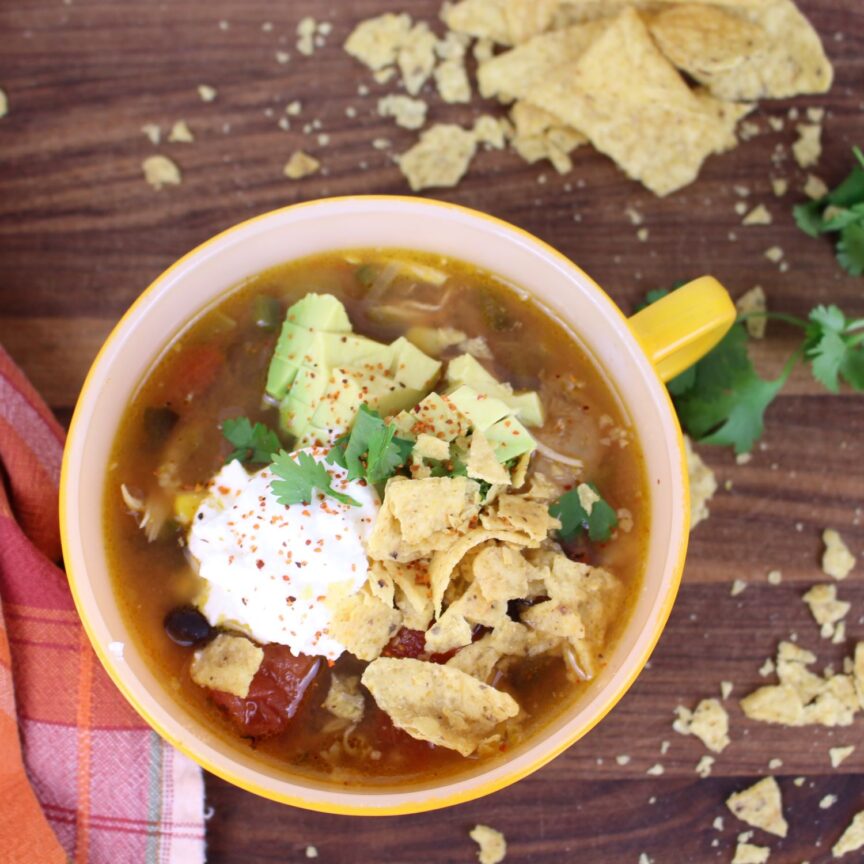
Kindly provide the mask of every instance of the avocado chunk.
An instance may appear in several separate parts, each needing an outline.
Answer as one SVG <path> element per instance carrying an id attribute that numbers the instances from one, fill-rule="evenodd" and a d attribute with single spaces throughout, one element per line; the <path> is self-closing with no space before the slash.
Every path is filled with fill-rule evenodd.
<path id="1" fill-rule="evenodd" d="M 440 373 L 442 363 L 429 357 L 403 337 L 388 345 L 353 333 L 344 305 L 332 295 L 309 294 L 289 308 L 269 367 L 266 389 L 268 394 L 280 400 L 280 427 L 302 441 L 329 441 L 334 430 L 343 430 L 350 426 L 360 405 L 364 402 L 386 416 L 414 405 L 430 391 Z"/>
<path id="2" fill-rule="evenodd" d="M 444 379 L 450 386 L 451 391 L 456 389 L 461 385 L 466 385 L 483 394 L 498 399 L 513 409 L 520 420 L 527 425 L 542 426 L 544 421 L 544 415 L 541 401 L 537 392 L 531 391 L 515 394 L 509 384 L 500 382 L 490 373 L 470 354 L 463 354 L 448 363 Z"/>

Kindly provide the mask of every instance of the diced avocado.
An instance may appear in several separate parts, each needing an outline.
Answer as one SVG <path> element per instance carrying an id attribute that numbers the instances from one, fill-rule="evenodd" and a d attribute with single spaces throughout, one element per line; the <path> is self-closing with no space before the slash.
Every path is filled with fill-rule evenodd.
<path id="1" fill-rule="evenodd" d="M 418 434 L 425 433 L 449 441 L 467 433 L 470 427 L 470 421 L 456 409 L 455 405 L 448 399 L 435 392 L 429 394 L 413 407 L 398 414 L 394 421 L 399 435 L 406 438 L 416 438 Z"/>
<path id="2" fill-rule="evenodd" d="M 514 394 L 509 384 L 501 383 L 490 373 L 470 354 L 463 354 L 448 363 L 445 378 L 452 390 L 464 384 L 479 392 L 500 400 L 515 410 L 522 421 L 528 425 L 541 426 L 544 421 L 543 407 L 538 394 L 533 391 Z"/>
<path id="3" fill-rule="evenodd" d="M 353 330 L 344 306 L 337 298 L 329 294 L 322 295 L 311 293 L 306 295 L 288 309 L 286 315 L 286 322 L 291 322 L 299 326 L 326 332 L 343 333 L 349 333 Z"/>
<path id="4" fill-rule="evenodd" d="M 501 419 L 511 416 L 515 411 L 499 399 L 479 392 L 470 386 L 462 385 L 451 393 L 447 397 L 456 407 L 463 414 L 471 421 L 472 426 L 483 432 Z"/>
<path id="5" fill-rule="evenodd" d="M 441 362 L 430 358 L 405 338 L 401 336 L 391 344 L 391 373 L 394 379 L 409 388 L 420 391 L 428 391 L 433 385 L 441 369 Z"/>
<path id="6" fill-rule="evenodd" d="M 320 401 L 328 386 L 329 373 L 321 369 L 302 368 L 298 371 L 293 385 L 280 404 L 280 428 L 292 435 L 298 436 L 302 434 L 310 423 Z"/>
<path id="7" fill-rule="evenodd" d="M 342 368 L 331 369 L 326 391 L 318 403 L 311 420 L 312 425 L 320 429 L 347 429 L 351 424 L 361 402 L 361 392 L 362 386 L 355 375 L 349 370 Z"/>
<path id="8" fill-rule="evenodd" d="M 326 333 L 321 335 L 322 341 L 322 353 L 319 359 L 327 368 L 344 367 L 379 366 L 381 370 L 387 370 L 391 361 L 390 346 L 384 345 L 366 337 L 353 334 L 340 334 Z"/>
<path id="9" fill-rule="evenodd" d="M 489 428 L 483 430 L 483 434 L 492 445 L 498 460 L 503 463 L 536 449 L 536 442 L 519 420 L 515 416 L 502 419 Z"/>

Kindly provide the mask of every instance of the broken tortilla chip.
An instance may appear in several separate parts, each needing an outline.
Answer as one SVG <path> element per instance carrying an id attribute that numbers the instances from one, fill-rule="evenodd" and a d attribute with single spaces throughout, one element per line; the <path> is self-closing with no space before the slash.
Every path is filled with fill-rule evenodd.
<path id="1" fill-rule="evenodd" d="M 853 818 L 837 842 L 832 848 L 832 855 L 836 858 L 840 858 L 850 852 L 856 851 L 864 846 L 864 811 L 860 811 Z"/>
<path id="2" fill-rule="evenodd" d="M 391 719 L 395 725 L 415 738 L 455 750 L 468 757 L 501 721 L 517 716 L 520 707 L 509 694 L 499 691 L 456 668 L 412 659 L 379 658 L 368 665 L 361 679 L 379 706 Z"/>
<path id="3" fill-rule="evenodd" d="M 248 696 L 249 688 L 254 677 L 261 665 L 264 655 L 263 649 L 244 637 L 221 633 L 203 648 L 195 652 L 190 669 L 190 674 L 193 681 L 201 687 L 222 691 L 244 699 Z"/>
<path id="4" fill-rule="evenodd" d="M 399 157 L 398 164 L 413 191 L 434 187 L 451 187 L 456 185 L 465 174 L 476 151 L 476 139 L 473 133 L 453 124 L 435 124 L 422 133 L 419 142 Z"/>
<path id="5" fill-rule="evenodd" d="M 576 61 L 565 64 L 534 89 L 530 97 L 532 102 L 558 116 L 567 124 L 585 133 L 597 149 L 609 155 L 629 176 L 639 180 L 657 195 L 663 196 L 693 182 L 706 156 L 729 148 L 737 114 L 712 110 L 710 102 L 694 94 L 674 68 L 659 51 L 637 12 L 628 7 Z"/>
<path id="6" fill-rule="evenodd" d="M 782 813 L 782 800 L 779 786 L 773 777 L 767 777 L 748 788 L 733 794 L 726 801 L 727 806 L 735 816 L 749 825 L 780 837 L 787 837 L 788 825 Z"/>
<path id="7" fill-rule="evenodd" d="M 364 589 L 334 602 L 334 609 L 328 633 L 331 637 L 342 644 L 349 652 L 359 659 L 369 661 L 375 660 L 398 629 L 402 621 L 401 613 Z"/>
<path id="8" fill-rule="evenodd" d="M 500 864 L 506 856 L 506 841 L 504 836 L 500 831 L 485 825 L 477 824 L 471 831 L 469 835 L 479 846 L 477 857 L 480 864 Z"/>
<path id="9" fill-rule="evenodd" d="M 472 432 L 467 464 L 467 473 L 469 477 L 492 484 L 509 484 L 510 478 L 510 473 L 498 460 L 492 446 L 483 434 L 476 429 Z"/>

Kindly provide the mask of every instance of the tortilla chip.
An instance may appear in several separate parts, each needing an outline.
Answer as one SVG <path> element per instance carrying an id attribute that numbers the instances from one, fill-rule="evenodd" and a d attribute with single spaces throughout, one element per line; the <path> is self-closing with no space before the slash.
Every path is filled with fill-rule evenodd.
<path id="1" fill-rule="evenodd" d="M 710 751 L 720 754 L 728 745 L 730 741 L 728 734 L 729 722 L 728 714 L 719 701 L 713 698 L 701 700 L 694 713 L 680 706 L 677 710 L 680 718 L 673 724 L 673 728 L 681 734 L 692 734 L 699 738 Z"/>
<path id="2" fill-rule="evenodd" d="M 526 99 L 532 103 L 531 95 L 549 74 L 553 73 L 562 65 L 573 61 L 583 54 L 607 26 L 606 22 L 574 27 L 536 37 L 514 49 L 498 55 L 479 65 L 477 75 L 479 92 L 483 98 L 506 97 L 506 102 L 515 99 Z M 559 118 L 556 125 L 563 125 Z"/>
<path id="3" fill-rule="evenodd" d="M 856 748 L 853 744 L 849 746 L 829 748 L 829 757 L 832 768 L 837 768 L 854 752 Z"/>
<path id="4" fill-rule="evenodd" d="M 450 447 L 448 442 L 429 434 L 421 433 L 417 438 L 412 453 L 424 459 L 428 459 L 444 461 L 450 459 Z"/>
<path id="5" fill-rule="evenodd" d="M 179 185 L 182 181 L 182 175 L 178 166 L 170 159 L 162 155 L 153 155 L 143 160 L 142 168 L 146 182 L 158 191 L 165 185 Z"/>
<path id="6" fill-rule="evenodd" d="M 324 708 L 337 717 L 355 723 L 359 723 L 363 716 L 365 707 L 364 698 L 359 688 L 360 679 L 356 676 L 341 676 L 331 672 L 331 683 L 327 696 L 322 704 Z"/>
<path id="7" fill-rule="evenodd" d="M 385 563 L 377 561 L 371 561 L 367 581 L 369 588 L 371 594 L 379 599 L 387 605 L 393 606 L 395 598 L 395 586 L 393 578 Z"/>
<path id="8" fill-rule="evenodd" d="M 487 39 L 502 45 L 511 45 L 509 28 L 505 11 L 508 0 L 464 0 L 453 5 L 446 5 L 442 10 L 442 18 L 449 29 L 478 38 Z"/>
<path id="9" fill-rule="evenodd" d="M 824 529 L 822 537 L 825 547 L 822 559 L 822 569 L 824 573 L 838 580 L 844 580 L 854 567 L 856 562 L 855 558 L 851 553 L 838 532 L 832 529 Z"/>
<path id="10" fill-rule="evenodd" d="M 328 632 L 331 637 L 344 646 L 352 654 L 359 659 L 369 661 L 375 660 L 402 624 L 402 614 L 365 590 L 362 590 L 336 601 Z"/>
<path id="11" fill-rule="evenodd" d="M 178 120 L 173 125 L 168 137 L 168 141 L 174 143 L 191 143 L 195 141 L 194 136 L 185 120 Z"/>
<path id="12" fill-rule="evenodd" d="M 855 647 L 854 658 L 852 668 L 853 680 L 858 697 L 860 709 L 864 709 L 864 643 L 857 643 Z"/>
<path id="13" fill-rule="evenodd" d="M 850 852 L 856 851 L 864 846 L 864 811 L 861 811 L 855 815 L 843 834 L 832 848 L 832 853 L 835 858 L 839 858 Z"/>
<path id="14" fill-rule="evenodd" d="M 440 63 L 434 71 L 434 76 L 438 92 L 442 100 L 447 104 L 468 103 L 471 99 L 471 86 L 466 69 L 463 58 L 451 58 Z"/>
<path id="15" fill-rule="evenodd" d="M 509 484 L 510 474 L 506 468 L 498 461 L 493 448 L 484 435 L 476 429 L 472 432 L 467 464 L 467 473 L 469 477 L 487 482 L 491 484 Z"/>
<path id="16" fill-rule="evenodd" d="M 761 847 L 745 842 L 739 842 L 736 847 L 734 856 L 732 860 L 732 864 L 767 864 L 771 851 L 769 847 Z"/>
<path id="17" fill-rule="evenodd" d="M 783 816 L 781 791 L 774 777 L 767 777 L 752 786 L 729 797 L 726 802 L 727 806 L 736 817 L 754 827 L 780 837 L 787 837 L 788 825 Z"/>
<path id="18" fill-rule="evenodd" d="M 377 109 L 379 115 L 383 117 L 392 117 L 398 126 L 408 129 L 417 129 L 422 127 L 426 121 L 427 103 L 421 99 L 415 99 L 402 94 L 390 94 L 378 100 Z"/>
<path id="19" fill-rule="evenodd" d="M 630 176 L 640 181 L 659 196 L 668 194 L 694 181 L 705 157 L 729 148 L 737 114 L 713 109 L 712 103 L 694 94 L 669 62 L 657 49 L 638 13 L 628 7 L 575 62 L 565 63 L 531 92 L 531 101 L 558 116 L 567 124 L 585 133 L 597 149 L 607 154 Z"/>
<path id="20" fill-rule="evenodd" d="M 512 127 L 507 119 L 485 114 L 476 119 L 472 130 L 478 144 L 484 145 L 489 149 L 502 150 L 513 133 Z M 486 356 L 491 360 L 491 353 L 483 337 L 477 337 L 470 340 L 466 338 L 460 342 L 460 349 L 466 353 L 471 353 L 474 348 L 473 356 Z M 478 354 L 477 348 L 481 348 Z"/>
<path id="21" fill-rule="evenodd" d="M 821 126 L 813 124 L 798 124 L 797 129 L 799 137 L 792 145 L 793 155 L 798 165 L 803 168 L 807 168 L 817 163 L 821 155 Z"/>
<path id="22" fill-rule="evenodd" d="M 289 160 L 283 168 L 283 172 L 286 177 L 293 180 L 301 179 L 316 173 L 320 167 L 320 161 L 300 150 L 294 152 Z"/>
<path id="23" fill-rule="evenodd" d="M 764 313 L 767 308 L 766 295 L 761 286 L 757 285 L 739 297 L 736 301 L 736 308 L 739 314 L 747 314 L 753 312 Z M 756 339 L 764 338 L 768 319 L 760 314 L 758 317 L 748 318 L 745 322 L 745 326 L 750 337 Z"/>
<path id="24" fill-rule="evenodd" d="M 388 484 L 385 497 L 395 518 L 400 523 L 401 533 L 407 543 L 414 545 L 419 545 L 444 532 L 463 532 L 479 513 L 479 485 L 463 476 L 414 480 Z"/>
<path id="25" fill-rule="evenodd" d="M 514 45 L 522 44 L 550 29 L 553 25 L 558 8 L 563 0 L 510 0 L 506 7 L 506 16 L 511 40 Z"/>
<path id="26" fill-rule="evenodd" d="M 480 864 L 499 864 L 505 859 L 507 847 L 505 837 L 501 832 L 486 825 L 478 824 L 471 831 L 469 835 L 479 846 L 477 857 Z"/>
<path id="27" fill-rule="evenodd" d="M 854 718 L 860 707 L 854 682 L 851 676 L 840 674 L 829 678 L 825 683 L 824 687 L 812 703 L 805 705 L 802 718 L 802 725 L 820 725 L 828 727 L 853 725 Z"/>
<path id="28" fill-rule="evenodd" d="M 433 71 L 436 58 L 435 53 L 438 39 L 425 22 L 419 22 L 414 25 L 406 36 L 398 51 L 397 64 L 400 70 L 405 88 L 411 96 L 418 94 Z"/>
<path id="29" fill-rule="evenodd" d="M 244 637 L 220 633 L 202 649 L 195 652 L 190 668 L 190 676 L 195 683 L 202 687 L 222 691 L 245 699 L 248 695 L 250 685 L 263 660 L 264 650 Z"/>
<path id="30" fill-rule="evenodd" d="M 714 473 L 693 448 L 691 439 L 685 435 L 684 440 L 690 487 L 691 531 L 702 521 L 708 518 L 710 514 L 706 503 L 713 497 L 718 487 Z"/>
<path id="31" fill-rule="evenodd" d="M 369 664 L 363 674 L 361 681 L 370 691 L 379 707 L 388 714 L 395 725 L 415 738 L 455 750 L 468 757 L 500 722 L 516 716 L 521 709 L 512 697 L 485 684 L 456 668 L 412 659 L 380 658 Z"/>
<path id="32" fill-rule="evenodd" d="M 651 22 L 652 33 L 669 59 L 697 80 L 709 87 L 715 96 L 725 101 L 734 101 L 790 97 L 798 94 L 827 92 L 833 80 L 833 69 L 824 52 L 819 36 L 791 0 L 771 0 L 771 2 L 723 4 L 726 8 L 723 13 L 698 5 L 663 12 Z M 748 34 L 752 44 L 748 47 Z"/>
<path id="33" fill-rule="evenodd" d="M 740 700 L 740 706 L 743 712 L 748 718 L 762 722 L 791 726 L 800 726 L 803 716 L 803 703 L 796 689 L 788 685 L 774 685 L 760 688 Z"/>
<path id="34" fill-rule="evenodd" d="M 454 124 L 435 124 L 422 133 L 419 142 L 399 157 L 398 163 L 413 192 L 432 187 L 451 187 L 456 186 L 467 170 L 476 152 L 476 140 L 474 134 Z"/>
<path id="35" fill-rule="evenodd" d="M 506 601 L 527 597 L 529 579 L 534 578 L 534 569 L 519 552 L 507 547 L 496 546 L 483 549 L 473 562 L 473 571 L 475 583 L 486 597 L 492 600 Z"/>
<path id="36" fill-rule="evenodd" d="M 432 598 L 436 616 L 440 616 L 443 597 L 454 571 L 464 557 L 470 550 L 484 542 L 495 540 L 520 546 L 540 545 L 522 534 L 511 531 L 479 529 L 473 530 L 461 537 L 446 549 L 433 553 L 429 568 L 429 578 L 432 590 Z"/>
<path id="37" fill-rule="evenodd" d="M 496 503 L 496 509 L 491 512 L 487 511 L 481 515 L 481 522 L 488 530 L 511 530 L 521 532 L 528 536 L 535 544 L 547 538 L 549 532 L 560 527 L 560 522 L 550 515 L 545 504 L 521 496 L 511 495 L 500 495 Z"/>
<path id="38" fill-rule="evenodd" d="M 455 605 L 451 605 L 431 627 L 426 631 L 424 643 L 427 653 L 445 653 L 457 648 L 470 645 L 472 641 L 472 626 Z"/>
<path id="39" fill-rule="evenodd" d="M 388 13 L 359 22 L 342 47 L 346 52 L 373 70 L 378 70 L 395 63 L 400 49 L 407 39 L 411 28 L 411 19 L 409 15 Z"/>
<path id="40" fill-rule="evenodd" d="M 802 598 L 809 607 L 814 618 L 821 627 L 821 634 L 823 638 L 831 638 L 834 633 L 834 625 L 846 616 L 852 605 L 848 602 L 838 600 L 836 596 L 837 592 L 836 586 L 832 584 L 814 585 Z"/>

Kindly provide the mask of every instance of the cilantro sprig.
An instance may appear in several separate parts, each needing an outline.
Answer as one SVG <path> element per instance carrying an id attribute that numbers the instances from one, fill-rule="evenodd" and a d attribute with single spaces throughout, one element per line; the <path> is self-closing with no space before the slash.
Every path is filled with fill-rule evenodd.
<path id="1" fill-rule="evenodd" d="M 595 542 L 607 542 L 618 523 L 617 513 L 601 496 L 595 484 L 589 482 L 588 486 L 601 498 L 594 502 L 589 515 L 582 504 L 577 487 L 570 490 L 559 497 L 549 508 L 550 514 L 561 521 L 561 527 L 557 534 L 565 541 L 574 537 L 582 531 L 587 531 L 590 539 Z"/>
<path id="2" fill-rule="evenodd" d="M 864 272 L 864 155 L 859 147 L 853 147 L 853 153 L 857 161 L 849 175 L 833 190 L 816 200 L 798 205 L 792 210 L 798 227 L 813 238 L 825 234 L 837 234 L 836 257 L 841 266 L 853 276 L 861 276 Z"/>
<path id="3" fill-rule="evenodd" d="M 311 504 L 313 496 L 313 490 L 317 489 L 323 494 L 349 506 L 361 506 L 359 502 L 349 496 L 334 489 L 332 485 L 332 478 L 324 464 L 315 460 L 311 454 L 305 451 L 298 451 L 296 461 L 287 451 L 281 450 L 274 458 L 271 470 L 280 479 L 271 481 L 271 488 L 279 503 L 286 505 L 301 504 Z"/>
<path id="4" fill-rule="evenodd" d="M 748 453 L 763 433 L 765 412 L 787 381 L 796 365 L 802 361 L 809 363 L 814 378 L 831 392 L 837 393 L 841 379 L 857 390 L 864 390 L 864 318 L 850 319 L 835 305 L 819 305 L 810 312 L 807 320 L 783 313 L 753 312 L 742 315 L 716 347 L 697 363 L 670 381 L 667 385 L 683 427 L 695 439 L 703 443 L 732 446 L 737 454 Z M 772 380 L 760 377 L 749 358 L 747 334 L 742 322 L 755 316 L 764 316 L 800 328 L 804 333 L 801 346 L 791 354 L 778 377 Z M 655 302 L 669 292 L 659 289 L 649 293 L 647 303 Z"/>
<path id="5" fill-rule="evenodd" d="M 226 463 L 236 459 L 244 463 L 269 463 L 274 453 L 280 449 L 280 442 L 276 433 L 264 424 L 257 421 L 253 426 L 248 417 L 237 417 L 224 420 L 221 427 L 222 434 L 235 449 L 227 456 Z"/>
<path id="6" fill-rule="evenodd" d="M 329 464 L 335 464 L 347 470 L 349 480 L 364 479 L 374 486 L 384 482 L 406 463 L 413 447 L 413 442 L 396 437 L 394 426 L 384 421 L 378 412 L 362 404 L 349 434 L 343 436 L 335 442 L 327 458 Z"/>

